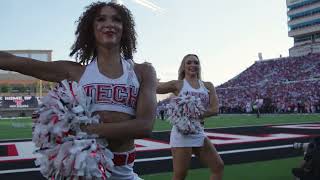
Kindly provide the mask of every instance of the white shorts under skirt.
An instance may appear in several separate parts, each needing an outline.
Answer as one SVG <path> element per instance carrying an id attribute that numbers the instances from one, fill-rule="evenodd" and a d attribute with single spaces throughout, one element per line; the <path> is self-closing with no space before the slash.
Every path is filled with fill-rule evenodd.
<path id="1" fill-rule="evenodd" d="M 170 138 L 170 146 L 173 147 L 202 147 L 204 144 L 205 134 L 203 129 L 199 134 L 194 134 L 184 135 L 178 132 L 177 128 L 174 126 L 172 127 Z"/>

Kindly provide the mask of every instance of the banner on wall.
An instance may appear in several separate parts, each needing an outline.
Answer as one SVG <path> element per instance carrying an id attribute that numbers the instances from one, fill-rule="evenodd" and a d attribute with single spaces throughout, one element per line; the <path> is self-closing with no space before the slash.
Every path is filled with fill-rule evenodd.
<path id="1" fill-rule="evenodd" d="M 0 108 L 37 108 L 38 106 L 38 101 L 36 97 L 34 96 L 0 96 Z"/>

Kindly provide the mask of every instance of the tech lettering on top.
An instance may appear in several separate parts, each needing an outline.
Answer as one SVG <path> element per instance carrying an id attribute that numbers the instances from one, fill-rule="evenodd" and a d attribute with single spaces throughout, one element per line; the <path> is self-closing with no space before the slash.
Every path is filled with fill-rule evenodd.
<path id="1" fill-rule="evenodd" d="M 136 108 L 136 104 L 139 88 L 136 88 L 135 86 L 123 84 L 100 83 L 98 84 L 88 84 L 84 86 L 83 87 L 87 95 L 88 96 L 92 97 L 92 100 L 94 104 L 115 104 L 129 107 Z"/>

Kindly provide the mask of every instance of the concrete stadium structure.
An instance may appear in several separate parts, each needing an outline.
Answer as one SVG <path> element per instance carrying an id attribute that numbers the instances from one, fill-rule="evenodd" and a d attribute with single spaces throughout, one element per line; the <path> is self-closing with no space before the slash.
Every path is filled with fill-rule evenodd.
<path id="1" fill-rule="evenodd" d="M 289 49 L 289 56 L 301 56 L 306 55 L 312 53 L 320 53 L 320 0 L 287 0 L 287 4 L 288 28 L 288 36 L 294 38 L 294 46 Z"/>

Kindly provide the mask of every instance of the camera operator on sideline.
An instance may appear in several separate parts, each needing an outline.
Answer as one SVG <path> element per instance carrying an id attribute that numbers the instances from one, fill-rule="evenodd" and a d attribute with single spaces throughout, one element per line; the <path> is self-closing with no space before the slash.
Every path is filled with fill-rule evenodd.
<path id="1" fill-rule="evenodd" d="M 320 136 L 314 138 L 308 143 L 294 143 L 294 148 L 297 149 L 302 149 L 304 152 L 304 158 L 300 167 L 296 168 L 293 168 L 292 171 L 293 175 L 300 180 L 320 180 Z"/>

